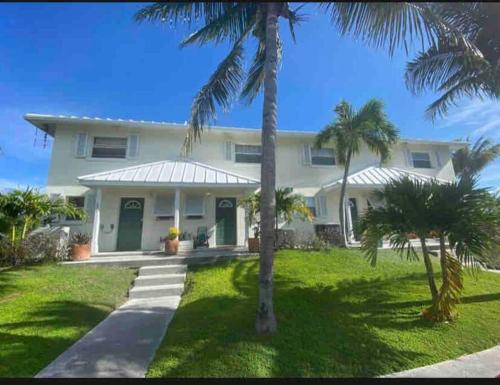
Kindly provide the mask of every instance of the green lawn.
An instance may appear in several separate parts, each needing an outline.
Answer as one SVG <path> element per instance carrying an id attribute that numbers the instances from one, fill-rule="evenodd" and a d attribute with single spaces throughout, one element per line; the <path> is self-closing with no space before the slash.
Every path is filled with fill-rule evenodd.
<path id="1" fill-rule="evenodd" d="M 257 289 L 258 259 L 242 259 L 211 266 L 190 267 L 186 292 L 164 339 L 148 372 L 149 377 L 219 376 L 223 377 L 288 376 L 375 376 L 429 364 L 492 347 L 500 342 L 500 274 L 480 273 L 477 279 L 467 274 L 465 278 L 465 291 L 459 310 L 459 318 L 455 323 L 433 324 L 423 319 L 418 313 L 430 303 L 430 295 L 424 274 L 423 262 L 402 261 L 391 252 L 384 252 L 376 268 L 372 268 L 358 251 L 336 250 L 329 253 L 320 253 L 287 251 L 279 252 L 275 262 L 275 308 L 278 321 L 278 333 L 273 337 L 257 337 L 254 330 Z M 440 270 L 436 263 L 436 274 Z"/>
<path id="2" fill-rule="evenodd" d="M 56 265 L 40 265 L 27 267 L 0 269 L 0 377 L 31 377 L 42 369 L 104 318 L 126 299 L 127 291 L 135 273 L 133 269 L 101 267 L 76 267 Z"/>

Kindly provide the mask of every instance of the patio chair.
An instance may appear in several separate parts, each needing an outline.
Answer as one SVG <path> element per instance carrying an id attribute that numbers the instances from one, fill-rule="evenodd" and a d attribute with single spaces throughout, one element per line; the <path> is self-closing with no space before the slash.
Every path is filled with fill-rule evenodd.
<path id="1" fill-rule="evenodd" d="M 194 248 L 196 248 L 200 246 L 204 246 L 208 247 L 209 246 L 208 241 L 207 227 L 205 226 L 201 226 L 197 228 L 197 232 L 196 237 L 194 240 Z"/>

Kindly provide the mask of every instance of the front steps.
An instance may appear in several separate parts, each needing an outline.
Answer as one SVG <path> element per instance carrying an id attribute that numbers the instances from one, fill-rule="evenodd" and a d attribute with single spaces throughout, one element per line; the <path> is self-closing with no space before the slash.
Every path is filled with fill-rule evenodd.
<path id="1" fill-rule="evenodd" d="M 181 296 L 184 290 L 184 282 L 186 274 L 186 265 L 170 265 L 168 266 L 144 266 L 139 269 L 139 273 L 134 281 L 134 285 L 129 291 L 129 299 L 134 300 L 140 299 L 144 300 L 167 297 Z"/>

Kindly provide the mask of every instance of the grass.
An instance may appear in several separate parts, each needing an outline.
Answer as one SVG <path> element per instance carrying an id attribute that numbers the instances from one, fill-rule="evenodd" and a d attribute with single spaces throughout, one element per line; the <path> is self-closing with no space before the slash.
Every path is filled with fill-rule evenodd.
<path id="1" fill-rule="evenodd" d="M 56 265 L 39 265 L 24 267 L 0 269 L 0 377 L 30 377 L 37 373 L 97 324 L 126 299 L 127 290 L 135 274 L 133 269 L 102 267 L 76 267 Z"/>
<path id="2" fill-rule="evenodd" d="M 256 377 L 265 376 L 318 377 L 375 376 L 426 365 L 492 347 L 500 342 L 500 274 L 480 273 L 477 278 L 465 273 L 465 288 L 457 322 L 434 324 L 420 317 L 420 311 L 430 305 L 430 294 L 424 272 L 423 262 L 401 260 L 391 252 L 384 252 L 376 268 L 372 268 L 357 250 L 335 250 L 329 253 L 286 251 L 279 252 L 275 261 L 275 310 L 278 321 L 278 333 L 272 337 L 257 336 L 254 330 L 257 290 L 258 259 L 242 259 L 211 266 L 190 267 L 186 292 L 165 337 L 147 373 L 148 377 Z M 440 276 L 437 262 L 435 266 L 436 278 Z"/>

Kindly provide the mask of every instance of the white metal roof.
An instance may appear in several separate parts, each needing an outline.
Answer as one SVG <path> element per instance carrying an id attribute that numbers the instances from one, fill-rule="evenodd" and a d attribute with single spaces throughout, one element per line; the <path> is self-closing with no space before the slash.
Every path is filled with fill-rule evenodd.
<path id="1" fill-rule="evenodd" d="M 77 123 L 94 124 L 104 126 L 109 125 L 114 126 L 118 125 L 123 126 L 146 128 L 153 128 L 187 130 L 187 121 L 183 124 L 179 123 L 160 121 L 150 121 L 126 119 L 116 119 L 97 117 L 82 117 L 71 115 L 53 115 L 45 114 L 27 113 L 23 117 L 32 124 L 52 136 L 54 135 L 54 124 L 61 124 Z M 458 141 L 444 141 L 428 139 L 415 139 L 401 138 L 400 142 L 404 143 L 427 144 L 448 145 L 454 148 L 458 148 L 466 146 L 468 142 Z M 261 130 L 257 128 L 227 127 L 218 126 L 210 126 L 210 129 L 215 131 L 256 134 L 260 135 Z M 279 129 L 277 132 L 278 136 L 295 136 L 313 138 L 317 135 L 318 131 L 306 131 Z"/>
<path id="2" fill-rule="evenodd" d="M 207 185 L 214 186 L 252 186 L 256 187 L 260 184 L 258 180 L 243 176 L 191 160 L 165 160 L 156 162 L 91 174 L 78 177 L 80 184 L 90 186 L 103 186 L 107 185 L 128 186 L 142 186 L 147 185 L 156 186 L 178 186 L 182 185 L 187 186 Z"/>
<path id="3" fill-rule="evenodd" d="M 392 167 L 383 167 L 371 166 L 348 176 L 347 184 L 351 186 L 366 187 L 382 186 L 395 179 L 399 179 L 406 176 L 413 180 L 428 181 L 435 179 L 439 182 L 444 183 L 449 183 L 446 180 L 410 171 Z M 342 178 L 341 178 L 322 186 L 327 189 L 338 186 L 340 186 L 342 182 Z"/>

